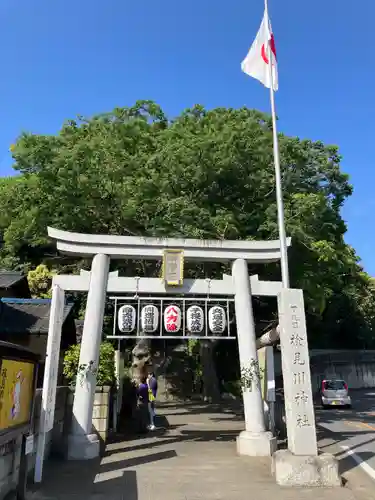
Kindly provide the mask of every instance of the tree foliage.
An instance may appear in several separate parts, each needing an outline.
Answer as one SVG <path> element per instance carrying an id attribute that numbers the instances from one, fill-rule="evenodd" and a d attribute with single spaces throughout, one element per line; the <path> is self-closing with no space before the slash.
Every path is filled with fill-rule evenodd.
<path id="1" fill-rule="evenodd" d="M 116 378 L 115 373 L 114 349 L 111 343 L 107 342 L 103 342 L 100 347 L 99 360 L 97 370 L 95 370 L 96 376 L 96 381 L 98 386 L 113 386 Z M 64 361 L 64 365 L 63 372 L 66 379 L 73 386 L 76 382 L 78 372 L 83 371 L 87 367 L 83 366 L 79 366 L 80 345 L 73 345 L 65 352 Z"/>
<path id="2" fill-rule="evenodd" d="M 40 264 L 33 270 L 29 270 L 27 277 L 30 290 L 31 294 L 33 298 L 52 298 L 52 284 L 53 272 L 44 264 Z"/>
<path id="3" fill-rule="evenodd" d="M 218 108 L 209 111 L 198 105 L 186 110 L 173 120 L 168 119 L 160 107 L 151 101 L 139 101 L 131 108 L 116 108 L 110 113 L 67 121 L 56 136 L 23 133 L 13 147 L 14 168 L 20 175 L 0 180 L 0 229 L 3 235 L 2 264 L 13 268 L 44 263 L 57 269 L 71 269 L 78 263 L 57 254 L 47 237 L 47 226 L 82 232 L 160 236 L 179 236 L 216 239 L 276 239 L 278 235 L 270 116 L 255 110 Z M 355 251 L 344 240 L 346 226 L 340 214 L 343 204 L 352 191 L 347 175 L 340 170 L 340 157 L 338 147 L 279 134 L 287 233 L 293 238 L 290 253 L 291 285 L 305 290 L 311 345 L 359 347 L 374 345 L 375 305 L 370 278 L 362 269 Z M 151 263 L 136 264 L 120 263 L 129 275 L 137 265 L 137 274 L 154 275 L 160 271 Z M 280 279 L 279 265 L 252 266 L 251 272 L 258 272 L 263 278 Z M 195 266 L 187 271 L 194 275 L 216 275 L 224 270 L 216 264 Z M 259 319 L 273 319 L 275 305 L 258 303 Z"/>

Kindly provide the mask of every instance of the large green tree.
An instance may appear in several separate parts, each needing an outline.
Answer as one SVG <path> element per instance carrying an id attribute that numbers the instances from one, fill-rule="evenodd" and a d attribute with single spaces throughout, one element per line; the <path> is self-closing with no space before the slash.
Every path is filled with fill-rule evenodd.
<path id="1" fill-rule="evenodd" d="M 74 266 L 75 262 L 57 255 L 47 238 L 46 225 L 74 231 L 101 233 L 210 238 L 275 239 L 278 235 L 270 116 L 255 110 L 218 108 L 210 111 L 196 105 L 171 121 L 154 102 L 140 101 L 130 108 L 116 108 L 110 113 L 68 121 L 56 136 L 22 134 L 13 148 L 14 168 L 20 175 L 0 182 L 0 228 L 3 237 L 2 266 L 34 266 L 42 262 L 54 268 Z M 338 147 L 279 134 L 287 234 L 293 237 L 290 253 L 291 285 L 305 289 L 311 345 L 361 347 L 374 345 L 375 309 L 373 292 L 369 278 L 362 270 L 355 252 L 344 240 L 346 227 L 340 213 L 344 201 L 353 192 L 347 176 L 340 170 Z M 152 263 L 124 263 L 124 267 L 129 274 L 136 271 L 149 275 L 159 272 Z M 250 270 L 270 279 L 279 279 L 280 268 L 276 265 L 255 266 Z M 259 320 L 271 320 L 276 306 L 266 301 L 257 304 Z M 223 269 L 216 265 L 191 267 L 188 272 L 194 275 L 219 274 Z"/>

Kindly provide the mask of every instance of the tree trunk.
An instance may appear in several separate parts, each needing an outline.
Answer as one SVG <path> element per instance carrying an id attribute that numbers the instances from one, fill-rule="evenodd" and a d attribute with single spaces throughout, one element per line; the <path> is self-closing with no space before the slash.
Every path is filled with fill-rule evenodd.
<path id="1" fill-rule="evenodd" d="M 258 350 L 267 346 L 271 346 L 277 343 L 280 337 L 280 329 L 278 324 L 277 327 L 274 328 L 264 334 L 256 340 L 257 351 Z"/>
<path id="2" fill-rule="evenodd" d="M 218 402 L 220 399 L 220 394 L 219 383 L 217 375 L 213 357 L 214 353 L 214 349 L 217 341 L 205 339 L 200 341 L 200 356 L 202 365 L 203 393 L 204 401 L 213 402 Z"/>

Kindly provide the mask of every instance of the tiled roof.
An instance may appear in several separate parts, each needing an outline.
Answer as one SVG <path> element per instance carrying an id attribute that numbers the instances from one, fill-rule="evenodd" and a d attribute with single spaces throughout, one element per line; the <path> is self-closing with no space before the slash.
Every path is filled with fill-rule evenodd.
<path id="1" fill-rule="evenodd" d="M 28 333 L 48 334 L 48 331 L 51 299 L 24 299 L 2 298 L 0 302 L 0 339 L 2 334 L 29 332 Z M 72 304 L 65 304 L 63 321 L 65 321 L 73 306 Z"/>
<path id="2" fill-rule="evenodd" d="M 9 288 L 25 278 L 24 274 L 20 272 L 14 271 L 10 271 L 0 270 L 0 289 L 5 289 Z"/>

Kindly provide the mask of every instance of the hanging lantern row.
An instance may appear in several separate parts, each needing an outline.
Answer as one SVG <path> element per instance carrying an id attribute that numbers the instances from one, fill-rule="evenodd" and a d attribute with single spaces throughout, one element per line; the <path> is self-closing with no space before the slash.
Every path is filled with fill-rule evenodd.
<path id="1" fill-rule="evenodd" d="M 159 309 L 154 305 L 149 304 L 142 307 L 140 318 L 140 326 L 143 333 L 155 333 L 159 325 Z M 135 307 L 127 304 L 120 307 L 118 314 L 118 326 L 121 333 L 130 333 L 135 331 L 137 314 Z M 193 334 L 202 334 L 204 327 L 204 311 L 200 306 L 192 305 L 186 310 L 186 327 L 189 332 Z M 182 315 L 180 307 L 172 304 L 165 308 L 163 317 L 164 329 L 169 333 L 177 333 L 181 330 L 182 324 Z M 208 319 L 208 326 L 211 333 L 220 335 L 224 332 L 227 324 L 226 317 L 226 313 L 223 307 L 217 305 L 209 308 Z"/>

